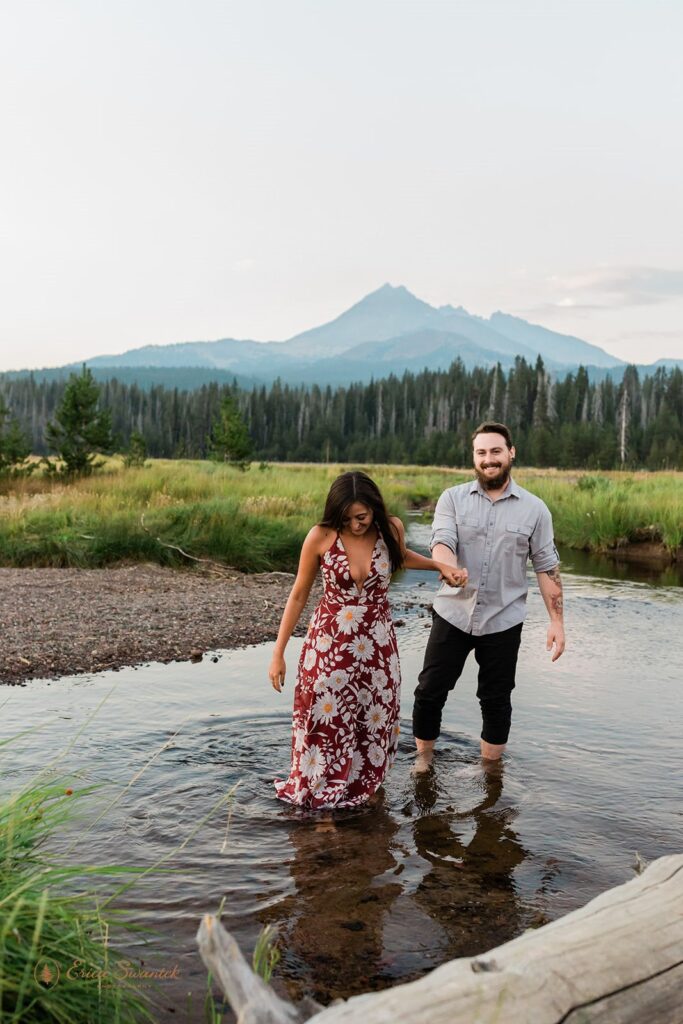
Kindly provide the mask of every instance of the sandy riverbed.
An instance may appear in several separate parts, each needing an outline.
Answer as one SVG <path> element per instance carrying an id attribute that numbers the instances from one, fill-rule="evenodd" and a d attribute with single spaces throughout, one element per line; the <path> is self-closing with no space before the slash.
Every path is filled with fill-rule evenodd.
<path id="1" fill-rule="evenodd" d="M 293 577 L 282 574 L 255 576 L 236 574 L 224 579 L 194 570 L 176 570 L 149 564 L 135 564 L 103 569 L 0 569 L 0 683 L 19 683 L 30 678 L 47 678 L 130 666 L 152 661 L 187 660 L 213 650 L 235 647 L 274 639 Z M 304 614 L 297 632 L 303 634 L 309 615 Z M 317 589 L 310 600 L 317 599 Z"/>

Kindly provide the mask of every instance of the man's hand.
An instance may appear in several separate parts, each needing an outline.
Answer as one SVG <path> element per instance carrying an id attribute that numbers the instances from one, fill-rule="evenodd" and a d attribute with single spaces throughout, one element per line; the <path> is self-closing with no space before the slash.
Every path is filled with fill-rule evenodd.
<path id="1" fill-rule="evenodd" d="M 466 586 L 468 578 L 468 572 L 466 569 L 453 566 L 443 562 L 437 562 L 440 574 L 439 579 L 452 587 L 457 588 Z"/>
<path id="2" fill-rule="evenodd" d="M 553 663 L 561 656 L 565 649 L 565 637 L 563 624 L 557 621 L 551 621 L 547 631 L 547 636 L 546 651 L 554 650 L 551 660 Z"/>

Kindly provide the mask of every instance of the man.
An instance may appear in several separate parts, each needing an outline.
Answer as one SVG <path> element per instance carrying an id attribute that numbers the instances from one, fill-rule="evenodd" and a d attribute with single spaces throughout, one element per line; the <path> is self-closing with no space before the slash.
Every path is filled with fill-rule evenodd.
<path id="1" fill-rule="evenodd" d="M 515 483 L 509 474 L 516 454 L 509 429 L 502 423 L 484 422 L 473 433 L 473 458 L 476 480 L 445 490 L 436 506 L 430 547 L 434 559 L 468 569 L 468 583 L 461 589 L 442 588 L 434 600 L 433 623 L 415 696 L 413 727 L 418 753 L 415 770 L 425 770 L 431 762 L 435 741 L 440 731 L 442 708 L 461 674 L 468 654 L 473 650 L 479 667 L 477 694 L 482 712 L 481 755 L 486 761 L 498 761 L 506 747 L 511 721 L 511 692 L 515 684 L 515 672 L 527 597 L 526 565 L 530 556 L 550 619 L 546 644 L 554 663 L 564 651 L 563 602 L 558 553 L 554 544 L 551 514 L 544 502 Z"/>

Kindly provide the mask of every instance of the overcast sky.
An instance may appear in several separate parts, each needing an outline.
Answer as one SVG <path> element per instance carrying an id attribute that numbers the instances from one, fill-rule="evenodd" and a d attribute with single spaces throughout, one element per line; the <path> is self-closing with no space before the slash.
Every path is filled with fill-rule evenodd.
<path id="1" fill-rule="evenodd" d="M 619 357 L 645 363 L 664 356 L 683 357 L 683 119 L 682 2 L 673 0 L 144 0 L 0 0 L 0 369 L 52 365 L 147 344 L 222 338 L 282 339 L 332 318 L 386 281 L 404 285 L 431 304 L 453 303 L 483 316 L 499 309 L 596 343 Z"/>

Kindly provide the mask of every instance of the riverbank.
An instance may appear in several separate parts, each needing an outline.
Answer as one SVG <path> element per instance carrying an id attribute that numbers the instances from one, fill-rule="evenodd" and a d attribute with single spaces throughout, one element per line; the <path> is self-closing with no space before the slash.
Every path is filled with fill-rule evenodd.
<path id="1" fill-rule="evenodd" d="M 9 567 L 99 568 L 130 561 L 182 568 L 206 558 L 243 573 L 296 570 L 301 544 L 311 524 L 319 519 L 331 481 L 348 466 L 325 464 L 254 466 L 247 472 L 216 462 L 154 460 L 144 467 L 125 469 L 119 460 L 111 459 L 102 471 L 69 484 L 37 474 L 28 478 L 0 481 L 0 566 Z M 557 542 L 571 548 L 596 552 L 643 553 L 643 542 L 658 546 L 658 556 L 666 564 L 675 561 L 683 543 L 683 472 L 592 473 L 518 468 L 515 480 L 544 500 L 552 512 Z M 443 489 L 472 479 L 472 470 L 437 467 L 375 465 L 364 467 L 379 485 L 392 514 L 404 515 L 408 509 L 430 513 Z"/>
<path id="2" fill-rule="evenodd" d="M 195 570 L 177 570 L 145 563 L 102 569 L 0 569 L 0 683 L 20 683 L 31 678 L 49 678 L 121 668 L 152 661 L 198 660 L 208 651 L 243 646 L 274 639 L 293 577 L 278 574 L 251 576 L 236 573 L 224 578 Z M 297 635 L 303 635 L 309 615 L 304 613 Z M 318 592 L 315 588 L 310 602 L 317 600 Z"/>

